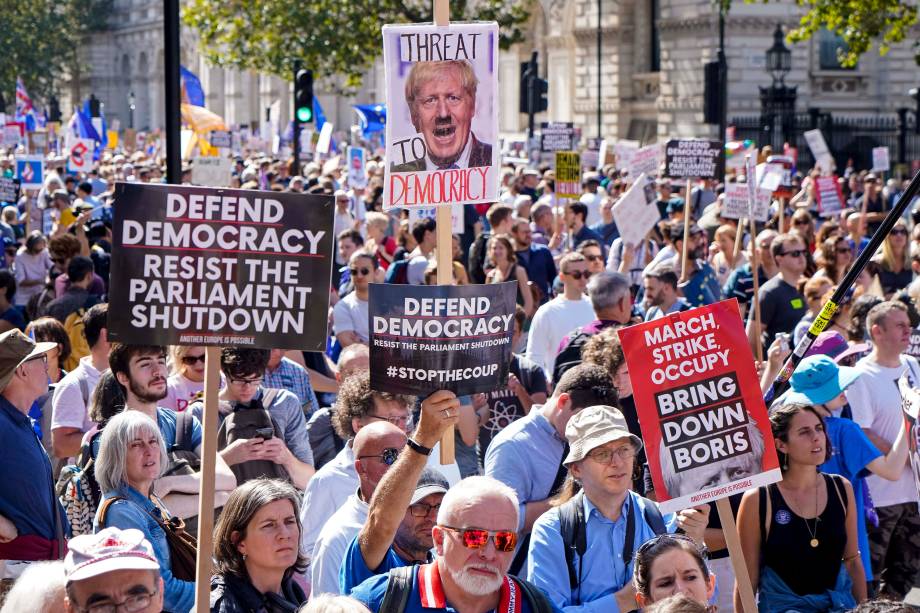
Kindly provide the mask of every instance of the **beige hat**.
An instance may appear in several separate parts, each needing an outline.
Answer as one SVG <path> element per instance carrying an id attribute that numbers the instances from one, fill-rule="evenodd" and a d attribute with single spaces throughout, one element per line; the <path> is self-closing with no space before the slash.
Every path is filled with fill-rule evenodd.
<path id="1" fill-rule="evenodd" d="M 625 418 L 620 410 L 610 406 L 602 405 L 596 405 L 584 409 L 575 414 L 568 422 L 565 431 L 565 435 L 570 447 L 570 451 L 563 463 L 567 465 L 583 459 L 593 449 L 609 442 L 625 438 L 630 439 L 637 449 L 641 449 L 643 444 L 640 438 L 630 433 Z"/>
<path id="2" fill-rule="evenodd" d="M 45 353 L 57 347 L 55 342 L 34 342 L 16 328 L 0 335 L 0 392 L 4 389 L 11 380 L 16 369 L 27 360 Z"/>

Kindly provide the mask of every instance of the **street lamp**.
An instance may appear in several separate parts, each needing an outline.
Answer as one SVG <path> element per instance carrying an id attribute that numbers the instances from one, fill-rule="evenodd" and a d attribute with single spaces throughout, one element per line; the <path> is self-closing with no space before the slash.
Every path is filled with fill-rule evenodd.
<path id="1" fill-rule="evenodd" d="M 766 64 L 765 69 L 772 77 L 771 87 L 760 87 L 762 109 L 761 114 L 762 129 L 764 133 L 761 142 L 772 146 L 774 150 L 781 150 L 785 141 L 789 142 L 793 138 L 797 86 L 786 86 L 784 80 L 791 69 L 791 51 L 785 46 L 782 26 L 777 24 L 773 37 L 773 44 L 766 52 Z"/>
<path id="2" fill-rule="evenodd" d="M 781 24 L 777 24 L 776 28 L 773 35 L 774 40 L 773 44 L 766 52 L 766 71 L 772 75 L 773 81 L 773 87 L 778 87 L 784 85 L 784 79 L 791 69 L 791 52 L 784 44 L 784 35 Z"/>
<path id="3" fill-rule="evenodd" d="M 129 127 L 129 128 L 134 129 L 134 112 L 136 107 L 135 102 L 135 95 L 133 91 L 128 92 Z"/>

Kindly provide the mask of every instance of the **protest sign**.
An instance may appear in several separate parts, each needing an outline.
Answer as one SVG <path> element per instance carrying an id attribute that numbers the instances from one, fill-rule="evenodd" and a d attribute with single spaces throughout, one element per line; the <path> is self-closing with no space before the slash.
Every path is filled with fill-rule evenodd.
<path id="1" fill-rule="evenodd" d="M 18 124 L 8 124 L 3 126 L 2 141 L 3 146 L 8 147 L 16 147 L 20 142 L 21 132 Z"/>
<path id="2" fill-rule="evenodd" d="M 128 343 L 167 345 L 183 344 L 295 349 L 323 351 L 327 337 L 327 318 L 314 316 L 327 311 L 333 258 L 333 198 L 329 196 L 136 183 L 117 183 L 115 190 L 109 328 L 110 339 Z"/>
<path id="3" fill-rule="evenodd" d="M 20 187 L 20 182 L 18 179 L 5 177 L 0 176 L 0 202 L 14 203 L 18 202 Z"/>
<path id="4" fill-rule="evenodd" d="M 192 165 L 192 172 L 191 183 L 195 185 L 210 187 L 227 187 L 230 181 L 232 172 L 232 160 L 226 157 L 218 156 L 212 157 L 196 157 Z"/>
<path id="5" fill-rule="evenodd" d="M 909 346 L 905 353 L 916 358 L 920 359 L 920 328 L 913 328 L 911 331 Z"/>
<path id="6" fill-rule="evenodd" d="M 118 146 L 119 140 L 119 134 L 117 130 L 107 130 L 106 135 L 106 148 L 111 150 L 115 150 Z"/>
<path id="7" fill-rule="evenodd" d="M 844 207 L 844 198 L 836 175 L 830 176 L 820 176 L 815 178 L 815 193 L 819 215 L 823 217 L 831 216 L 840 212 Z"/>
<path id="8" fill-rule="evenodd" d="M 346 156 L 348 161 L 348 184 L 350 187 L 363 188 L 367 186 L 367 179 L 365 167 L 365 158 L 366 154 L 365 149 L 358 147 L 348 147 Z"/>
<path id="9" fill-rule="evenodd" d="M 510 366 L 517 282 L 496 284 L 457 286 L 428 286 L 371 284 L 369 293 L 370 331 L 371 388 L 377 391 L 425 396 L 437 390 L 448 389 L 459 395 L 491 391 L 506 386 Z"/>
<path id="10" fill-rule="evenodd" d="M 725 195 L 720 216 L 732 219 L 750 218 L 753 213 L 754 221 L 763 222 L 768 221 L 772 191 L 763 187 L 756 187 L 753 212 L 749 209 L 751 191 L 748 184 L 730 182 L 725 187 Z"/>
<path id="11" fill-rule="evenodd" d="M 498 199 L 500 150 L 498 144 L 498 25 L 494 22 L 452 23 L 447 27 L 424 24 L 383 26 L 383 39 L 387 97 L 386 152 L 383 204 L 385 208 L 458 203 L 470 204 L 492 202 Z"/>
<path id="12" fill-rule="evenodd" d="M 46 153 L 48 149 L 48 133 L 44 131 L 27 132 L 27 137 L 28 151 L 33 154 Z"/>
<path id="13" fill-rule="evenodd" d="M 607 139 L 602 139 L 599 146 L 598 153 L 598 165 L 597 163 L 598 170 L 600 170 L 609 163 L 608 156 L 610 151 L 609 142 Z"/>
<path id="14" fill-rule="evenodd" d="M 580 196 L 582 192 L 580 187 L 581 169 L 580 154 L 570 151 L 557 151 L 555 154 L 555 171 L 556 175 L 555 190 L 556 195 L 561 198 L 576 198 Z"/>
<path id="15" fill-rule="evenodd" d="M 724 152 L 721 141 L 696 139 L 675 139 L 667 142 L 665 154 L 665 176 L 673 178 L 717 178 L 721 177 L 724 160 Z"/>
<path id="16" fill-rule="evenodd" d="M 774 163 L 764 163 L 756 165 L 756 174 L 758 186 L 768 189 L 771 193 L 777 191 L 783 183 L 785 177 L 786 171 L 782 164 Z"/>
<path id="17" fill-rule="evenodd" d="M 917 449 L 920 442 L 920 390 L 911 387 L 907 373 L 898 378 L 898 385 L 901 395 L 903 416 L 907 423 L 908 452 L 912 474 L 917 492 L 920 492 L 920 450 Z"/>
<path id="18" fill-rule="evenodd" d="M 629 180 L 642 174 L 650 176 L 655 176 L 658 174 L 661 162 L 661 156 L 662 150 L 660 144 L 652 144 L 638 149 L 634 152 L 627 168 Z"/>
<path id="19" fill-rule="evenodd" d="M 645 189 L 648 182 L 645 174 L 639 176 L 624 195 L 617 201 L 612 210 L 614 219 L 624 244 L 635 246 L 641 244 L 660 219 L 660 213 L 653 198 L 650 202 Z"/>
<path id="20" fill-rule="evenodd" d="M 890 172 L 890 163 L 889 148 L 885 146 L 880 147 L 876 147 L 872 149 L 872 172 Z"/>
<path id="21" fill-rule="evenodd" d="M 574 139 L 575 131 L 573 122 L 542 122 L 541 127 L 540 146 L 541 152 L 548 153 L 552 153 L 556 151 L 565 151 L 574 149 Z"/>
<path id="22" fill-rule="evenodd" d="M 41 188 L 44 180 L 44 157 L 41 155 L 21 155 L 15 157 L 16 171 L 16 176 L 20 181 L 20 186 L 24 189 L 37 189 Z"/>
<path id="23" fill-rule="evenodd" d="M 321 128 L 315 150 L 318 153 L 323 154 L 327 154 L 330 149 L 332 135 L 334 126 L 331 122 L 326 121 Z"/>
<path id="24" fill-rule="evenodd" d="M 437 207 L 446 205 L 437 205 L 439 206 L 421 207 L 415 207 L 408 209 L 409 215 L 409 228 L 414 227 L 415 223 L 420 220 L 426 218 L 437 219 Z M 462 203 L 450 205 L 451 211 L 451 234 L 463 234 L 464 230 L 464 212 Z"/>
<path id="25" fill-rule="evenodd" d="M 600 150 L 602 139 L 596 138 L 589 138 L 587 141 L 585 150 L 581 153 L 581 163 L 584 168 L 590 168 L 599 169 L 603 165 L 600 161 Z"/>
<path id="26" fill-rule="evenodd" d="M 211 146 L 218 148 L 230 148 L 232 143 L 230 132 L 222 130 L 215 130 L 210 132 L 209 139 Z"/>
<path id="27" fill-rule="evenodd" d="M 617 170 L 627 170 L 630 168 L 631 160 L 640 146 L 640 142 L 631 140 L 621 140 L 616 142 L 614 146 L 615 164 Z"/>
<path id="28" fill-rule="evenodd" d="M 68 153 L 67 164 L 68 169 L 73 172 L 88 172 L 92 169 L 93 163 L 93 156 L 95 148 L 95 142 L 93 139 L 77 138 L 73 140 Z"/>
<path id="29" fill-rule="evenodd" d="M 834 161 L 826 142 L 820 129 L 812 129 L 814 130 L 805 131 L 803 135 L 811 151 L 817 166 L 819 165 L 823 174 L 831 173 L 834 169 Z"/>
<path id="30" fill-rule="evenodd" d="M 736 300 L 732 299 L 686 311 L 649 322 L 620 329 L 619 336 L 627 363 L 657 501 L 664 513 L 702 504 L 781 480 L 781 472 L 752 356 Z"/>

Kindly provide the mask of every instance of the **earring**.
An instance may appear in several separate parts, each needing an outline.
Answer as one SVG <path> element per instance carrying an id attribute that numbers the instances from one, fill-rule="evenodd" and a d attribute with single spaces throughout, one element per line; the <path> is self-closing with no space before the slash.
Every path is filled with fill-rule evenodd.
<path id="1" fill-rule="evenodd" d="M 242 554 L 242 559 L 244 562 L 247 558 L 247 555 L 245 554 L 246 553 Z"/>
<path id="2" fill-rule="evenodd" d="M 783 461 L 784 461 L 783 465 L 783 469 L 784 471 L 788 471 L 788 455 L 784 455 L 784 457 Z"/>

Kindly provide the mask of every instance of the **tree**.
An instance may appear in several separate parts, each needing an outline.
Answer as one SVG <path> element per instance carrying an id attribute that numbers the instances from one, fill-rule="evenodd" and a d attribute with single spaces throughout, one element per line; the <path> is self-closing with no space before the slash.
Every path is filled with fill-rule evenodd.
<path id="1" fill-rule="evenodd" d="M 65 80 L 79 70 L 77 49 L 86 34 L 104 26 L 106 17 L 110 12 L 112 0 L 4 0 L 2 14 L 3 24 L 0 29 L 0 89 L 10 112 L 14 107 L 16 77 L 20 76 L 34 102 L 44 104 L 53 93 L 60 90 Z"/>
<path id="2" fill-rule="evenodd" d="M 362 76 L 381 52 L 381 25 L 387 23 L 417 23 L 432 20 L 430 0 L 308 0 L 189 0 L 183 14 L 184 22 L 198 31 L 202 51 L 212 65 L 237 69 L 249 69 L 289 78 L 296 59 L 322 77 L 330 77 L 330 83 L 342 92 L 358 87 Z M 451 20 L 494 20 L 500 24 L 502 49 L 523 40 L 522 26 L 528 19 L 531 0 L 452 0 L 451 5 Z"/>

